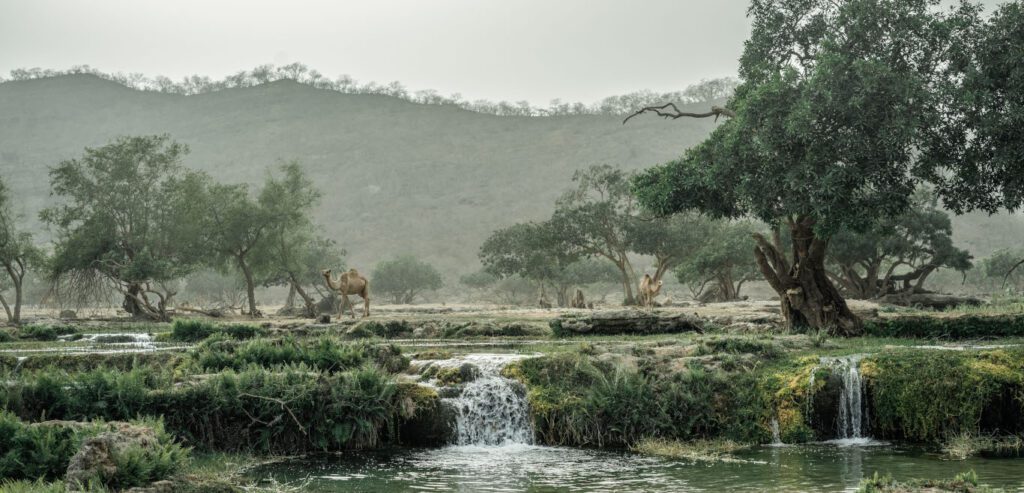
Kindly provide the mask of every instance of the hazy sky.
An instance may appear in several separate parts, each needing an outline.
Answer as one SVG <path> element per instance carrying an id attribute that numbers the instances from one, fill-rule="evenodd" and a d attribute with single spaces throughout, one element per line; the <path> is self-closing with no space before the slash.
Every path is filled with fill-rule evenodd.
<path id="1" fill-rule="evenodd" d="M 280 65 L 299 60 L 331 78 L 345 73 L 361 81 L 400 81 L 413 90 L 432 88 L 447 94 L 458 92 L 468 99 L 525 100 L 544 105 L 551 99 L 591 102 L 605 96 L 641 89 L 676 90 L 701 79 L 735 74 L 742 43 L 750 31 L 743 0 L 279 0 L 0 0 L 0 74 L 15 68 L 37 67 L 62 69 L 84 63 L 107 72 L 141 72 L 149 76 L 166 75 L 176 79 L 191 73 L 219 77 L 264 63 Z"/>
<path id="2" fill-rule="evenodd" d="M 176 79 L 192 73 L 219 77 L 264 63 L 284 64 L 298 60 L 332 78 L 345 73 L 363 82 L 399 80 L 412 90 L 432 88 L 447 94 L 460 91 L 466 99 L 526 99 L 538 105 L 554 98 L 590 102 L 605 96 L 641 89 L 676 90 L 700 79 L 736 74 L 737 59 L 750 28 L 745 16 L 746 1 L 736 0 L 407 0 L 293 1 L 247 0 L 0 0 L 0 73 L 6 75 L 12 68 L 64 68 L 83 63 L 105 71 L 141 72 L 151 76 L 163 74 Z"/>

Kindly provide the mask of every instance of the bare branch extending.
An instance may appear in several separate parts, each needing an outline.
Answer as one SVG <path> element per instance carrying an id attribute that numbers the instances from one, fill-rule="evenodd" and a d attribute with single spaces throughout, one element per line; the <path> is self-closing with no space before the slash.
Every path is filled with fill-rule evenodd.
<path id="1" fill-rule="evenodd" d="M 634 117 L 645 113 L 650 112 L 667 119 L 676 119 L 684 117 L 700 118 L 715 117 L 715 122 L 721 116 L 734 117 L 735 113 L 730 109 L 716 105 L 711 107 L 710 111 L 703 113 L 682 112 L 674 103 L 667 103 L 660 106 L 653 106 L 645 107 L 627 116 L 623 121 L 624 124 Z"/>

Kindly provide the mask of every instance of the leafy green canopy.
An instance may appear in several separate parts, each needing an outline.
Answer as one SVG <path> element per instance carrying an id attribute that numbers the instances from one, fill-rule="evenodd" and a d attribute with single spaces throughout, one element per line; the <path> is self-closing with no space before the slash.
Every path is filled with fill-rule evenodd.
<path id="1" fill-rule="evenodd" d="M 957 37 L 951 44 L 952 51 L 948 74 L 940 87 L 945 99 L 941 108 L 944 123 L 933 132 L 931 145 L 924 149 L 927 161 L 936 163 L 935 182 L 947 205 L 957 213 L 974 208 L 996 213 L 1000 208 L 1017 209 L 1024 201 L 1024 111 L 1024 70 L 1021 62 L 1024 58 L 1024 5 L 1018 0 L 1001 5 L 986 23 L 963 21 L 962 32 L 951 32 Z"/>
<path id="2" fill-rule="evenodd" d="M 757 266 L 751 253 L 754 243 L 751 235 L 760 229 L 748 222 L 709 222 L 700 239 L 702 243 L 681 261 L 674 271 L 679 281 L 688 286 L 694 298 L 718 301 L 728 301 L 739 299 L 742 286 L 745 282 L 756 279 L 758 275 Z"/>
<path id="3" fill-rule="evenodd" d="M 689 150 L 681 159 L 646 171 L 635 180 L 634 189 L 643 205 L 662 215 L 695 208 L 717 218 L 754 217 L 775 225 L 790 219 L 813 225 L 816 236 L 826 237 L 843 230 L 866 231 L 878 218 L 893 217 L 908 209 L 915 188 L 949 172 L 955 161 L 921 159 L 935 152 L 934 130 L 941 127 L 949 102 L 947 93 L 937 89 L 948 77 L 948 54 L 963 43 L 962 27 L 977 22 L 978 8 L 965 4 L 941 14 L 936 0 L 855 0 L 841 3 L 824 0 L 754 0 L 750 8 L 754 28 L 740 61 L 742 82 L 728 106 L 735 115 L 720 125 L 705 142 Z M 950 187 L 939 187 L 939 194 L 948 201 L 952 199 Z"/>
<path id="4" fill-rule="evenodd" d="M 412 303 L 416 297 L 424 291 L 440 289 L 443 285 L 443 280 L 439 271 L 431 265 L 410 256 L 401 256 L 395 259 L 378 263 L 372 274 L 371 286 L 373 290 L 388 296 L 396 303 Z"/>
<path id="5" fill-rule="evenodd" d="M 180 161 L 188 148 L 163 136 L 122 137 L 101 148 L 86 148 L 83 157 L 64 161 L 51 171 L 52 193 L 61 197 L 60 203 L 42 211 L 41 219 L 56 229 L 57 238 L 51 273 L 58 278 L 70 276 L 76 290 L 92 281 L 105 281 L 131 299 L 126 303 L 140 310 L 153 310 L 145 296 L 153 293 L 159 298 L 160 312 L 173 293 L 169 288 L 156 286 L 178 279 L 192 272 L 203 260 L 205 252 L 199 198 L 207 180 L 205 176 L 182 167 Z"/>
<path id="6" fill-rule="evenodd" d="M 835 273 L 834 278 L 846 293 L 856 297 L 869 298 L 900 292 L 922 291 L 925 279 L 932 273 L 941 268 L 949 268 L 964 272 L 972 267 L 971 256 L 966 250 L 955 247 L 953 243 L 951 222 L 948 214 L 929 203 L 927 196 L 917 199 L 911 209 L 896 217 L 883 219 L 864 233 L 840 232 L 834 236 L 829 257 Z"/>

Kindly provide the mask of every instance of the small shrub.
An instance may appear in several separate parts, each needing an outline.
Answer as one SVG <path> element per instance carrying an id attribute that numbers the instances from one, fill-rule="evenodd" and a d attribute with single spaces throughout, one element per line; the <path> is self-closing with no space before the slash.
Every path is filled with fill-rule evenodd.
<path id="1" fill-rule="evenodd" d="M 266 333 L 263 329 L 249 325 L 238 324 L 220 325 L 197 319 L 179 319 L 174 321 L 170 336 L 171 340 L 183 342 L 199 342 L 215 334 L 222 334 L 229 338 L 238 340 L 249 339 Z"/>
<path id="2" fill-rule="evenodd" d="M 916 338 L 971 339 L 989 337 L 1017 337 L 1024 336 L 1024 316 L 990 316 L 966 315 L 955 317 L 938 317 L 916 316 L 897 317 L 865 322 L 865 334 L 878 337 Z"/>
<path id="3" fill-rule="evenodd" d="M 741 462 L 730 454 L 749 447 L 749 444 L 743 444 L 730 440 L 706 440 L 684 441 L 648 438 L 642 440 L 631 449 L 640 454 L 707 462 Z"/>
<path id="4" fill-rule="evenodd" d="M 41 341 L 55 341 L 61 336 L 75 334 L 79 331 L 73 327 L 69 326 L 28 325 L 19 329 L 19 338 Z"/>

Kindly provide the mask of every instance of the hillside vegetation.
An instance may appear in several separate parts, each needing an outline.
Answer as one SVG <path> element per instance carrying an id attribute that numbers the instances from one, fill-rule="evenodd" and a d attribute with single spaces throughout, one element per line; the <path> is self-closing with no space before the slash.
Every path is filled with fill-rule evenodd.
<path id="1" fill-rule="evenodd" d="M 612 164 L 632 171 L 678 157 L 682 150 L 704 139 L 716 123 L 710 119 L 666 121 L 652 117 L 634 119 L 624 126 L 620 116 L 586 115 L 543 117 L 496 116 L 468 111 L 454 106 L 417 104 L 388 96 L 338 93 L 284 80 L 253 87 L 229 89 L 190 96 L 139 91 L 86 74 L 0 83 L 0 168 L 30 225 L 38 225 L 37 212 L 50 202 L 48 169 L 62 160 L 80 155 L 83 147 L 104 145 L 117 135 L 167 134 L 192 148 L 184 163 L 226 182 L 261 183 L 268 168 L 283 160 L 296 159 L 302 162 L 325 195 L 315 217 L 326 233 L 349 251 L 349 264 L 366 269 L 382 259 L 410 253 L 439 266 L 447 278 L 476 269 L 478 247 L 491 231 L 518 222 L 545 218 L 577 169 L 596 164 Z M 974 216 L 956 221 L 959 240 L 977 256 L 1019 242 L 1019 218 Z M 991 232 L 981 236 L 979 226 Z"/>

